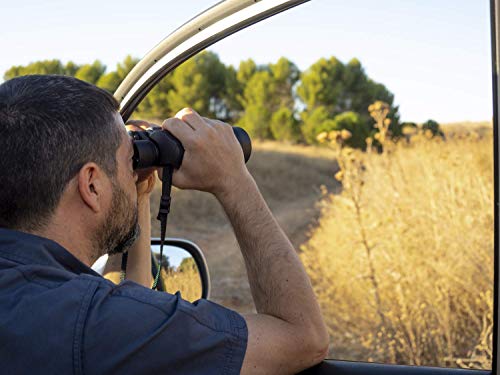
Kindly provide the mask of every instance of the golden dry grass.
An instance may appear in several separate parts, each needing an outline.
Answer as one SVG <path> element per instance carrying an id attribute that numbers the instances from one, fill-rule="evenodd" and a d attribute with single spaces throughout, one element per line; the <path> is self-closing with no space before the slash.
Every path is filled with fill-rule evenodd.
<path id="1" fill-rule="evenodd" d="M 476 122 L 472 122 L 468 121 L 466 122 L 459 122 L 443 124 L 442 123 L 441 128 L 445 134 L 448 138 L 461 137 L 467 137 L 474 134 L 481 136 L 491 134 L 492 130 L 492 122 L 488 121 Z"/>
<path id="2" fill-rule="evenodd" d="M 342 153 L 340 162 L 345 168 L 342 178 L 343 192 L 337 195 L 326 193 L 321 203 L 321 217 L 308 242 L 301 247 L 301 258 L 311 278 L 331 335 L 330 357 L 354 360 L 438 366 L 491 368 L 493 263 L 493 148 L 491 135 L 452 139 L 446 142 L 420 139 L 416 144 L 398 146 L 383 154 Z"/>
<path id="3" fill-rule="evenodd" d="M 168 270 L 168 272 L 163 269 L 161 271 L 165 290 L 170 293 L 174 294 L 180 290 L 182 298 L 188 301 L 193 302 L 200 299 L 202 294 L 200 277 L 197 268 L 191 268 L 181 271 Z"/>

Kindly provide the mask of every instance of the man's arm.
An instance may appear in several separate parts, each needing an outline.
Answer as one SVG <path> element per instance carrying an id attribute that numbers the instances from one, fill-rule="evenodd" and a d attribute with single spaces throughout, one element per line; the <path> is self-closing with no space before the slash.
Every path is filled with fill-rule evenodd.
<path id="1" fill-rule="evenodd" d="M 292 245 L 275 220 L 252 178 L 248 176 L 240 180 L 233 190 L 217 196 L 224 208 L 232 224 L 244 258 L 253 297 L 258 314 L 245 316 L 249 332 L 248 348 L 243 366 L 242 373 L 294 373 L 317 363 L 325 358 L 329 341 L 319 308 L 307 275 Z"/>
<path id="2" fill-rule="evenodd" d="M 232 224 L 244 257 L 252 293 L 258 313 L 245 316 L 249 332 L 248 345 L 241 373 L 268 374 L 294 373 L 318 363 L 325 357 L 328 346 L 328 335 L 313 291 L 304 269 L 293 247 L 277 223 L 263 199 L 253 179 L 247 170 L 243 160 L 243 154 L 230 126 L 220 122 L 201 118 L 196 112 L 187 109 L 177 113 L 176 118 L 166 120 L 164 127 L 180 139 L 185 148 L 184 163 L 174 176 L 174 184 L 181 188 L 189 188 L 212 192 L 223 206 Z"/>

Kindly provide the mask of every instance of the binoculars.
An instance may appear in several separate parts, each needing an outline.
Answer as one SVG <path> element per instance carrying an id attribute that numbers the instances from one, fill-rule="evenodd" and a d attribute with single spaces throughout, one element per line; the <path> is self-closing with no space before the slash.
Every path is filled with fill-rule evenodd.
<path id="1" fill-rule="evenodd" d="M 133 140 L 134 155 L 133 158 L 133 169 L 142 169 L 152 167 L 165 167 L 170 166 L 178 169 L 182 163 L 184 152 L 184 148 L 178 139 L 166 130 L 160 128 L 156 129 L 151 129 L 144 131 L 130 131 L 129 133 Z M 244 154 L 245 162 L 249 160 L 252 149 L 251 141 L 249 136 L 246 131 L 238 127 L 233 127 L 233 131 L 236 137 L 239 142 Z"/>

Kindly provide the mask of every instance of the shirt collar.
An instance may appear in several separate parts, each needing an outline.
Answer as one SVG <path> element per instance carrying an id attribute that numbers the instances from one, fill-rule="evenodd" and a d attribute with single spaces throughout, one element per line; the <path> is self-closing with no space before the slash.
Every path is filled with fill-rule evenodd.
<path id="1" fill-rule="evenodd" d="M 96 276 L 100 275 L 80 261 L 68 251 L 56 242 L 46 238 L 31 234 L 10 229 L 0 228 L 0 257 L 7 258 L 23 264 L 37 264 L 64 269 L 77 274 L 90 274 Z"/>

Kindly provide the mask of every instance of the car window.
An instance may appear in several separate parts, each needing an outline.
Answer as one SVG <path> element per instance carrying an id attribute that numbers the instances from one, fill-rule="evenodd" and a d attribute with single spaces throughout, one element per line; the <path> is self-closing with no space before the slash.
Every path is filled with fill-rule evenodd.
<path id="1" fill-rule="evenodd" d="M 413 4 L 389 1 L 347 3 L 336 1 L 312 1 L 230 36 L 184 63 L 157 85 L 132 116 L 159 123 L 183 107 L 190 106 L 205 116 L 214 117 L 246 129 L 252 135 L 254 151 L 248 165 L 269 206 L 299 253 L 309 275 L 327 323 L 331 339 L 329 357 L 343 360 L 491 369 L 493 324 L 493 158 L 489 13 L 487 2 L 421 2 Z M 242 313 L 254 311 L 243 260 L 231 227 L 217 201 L 209 194 L 174 189 L 167 236 L 186 238 L 199 244 L 206 254 L 212 280 L 212 299 Z M 153 236 L 159 236 L 159 226 L 155 220 L 160 194 L 159 185 L 152 195 Z"/>

